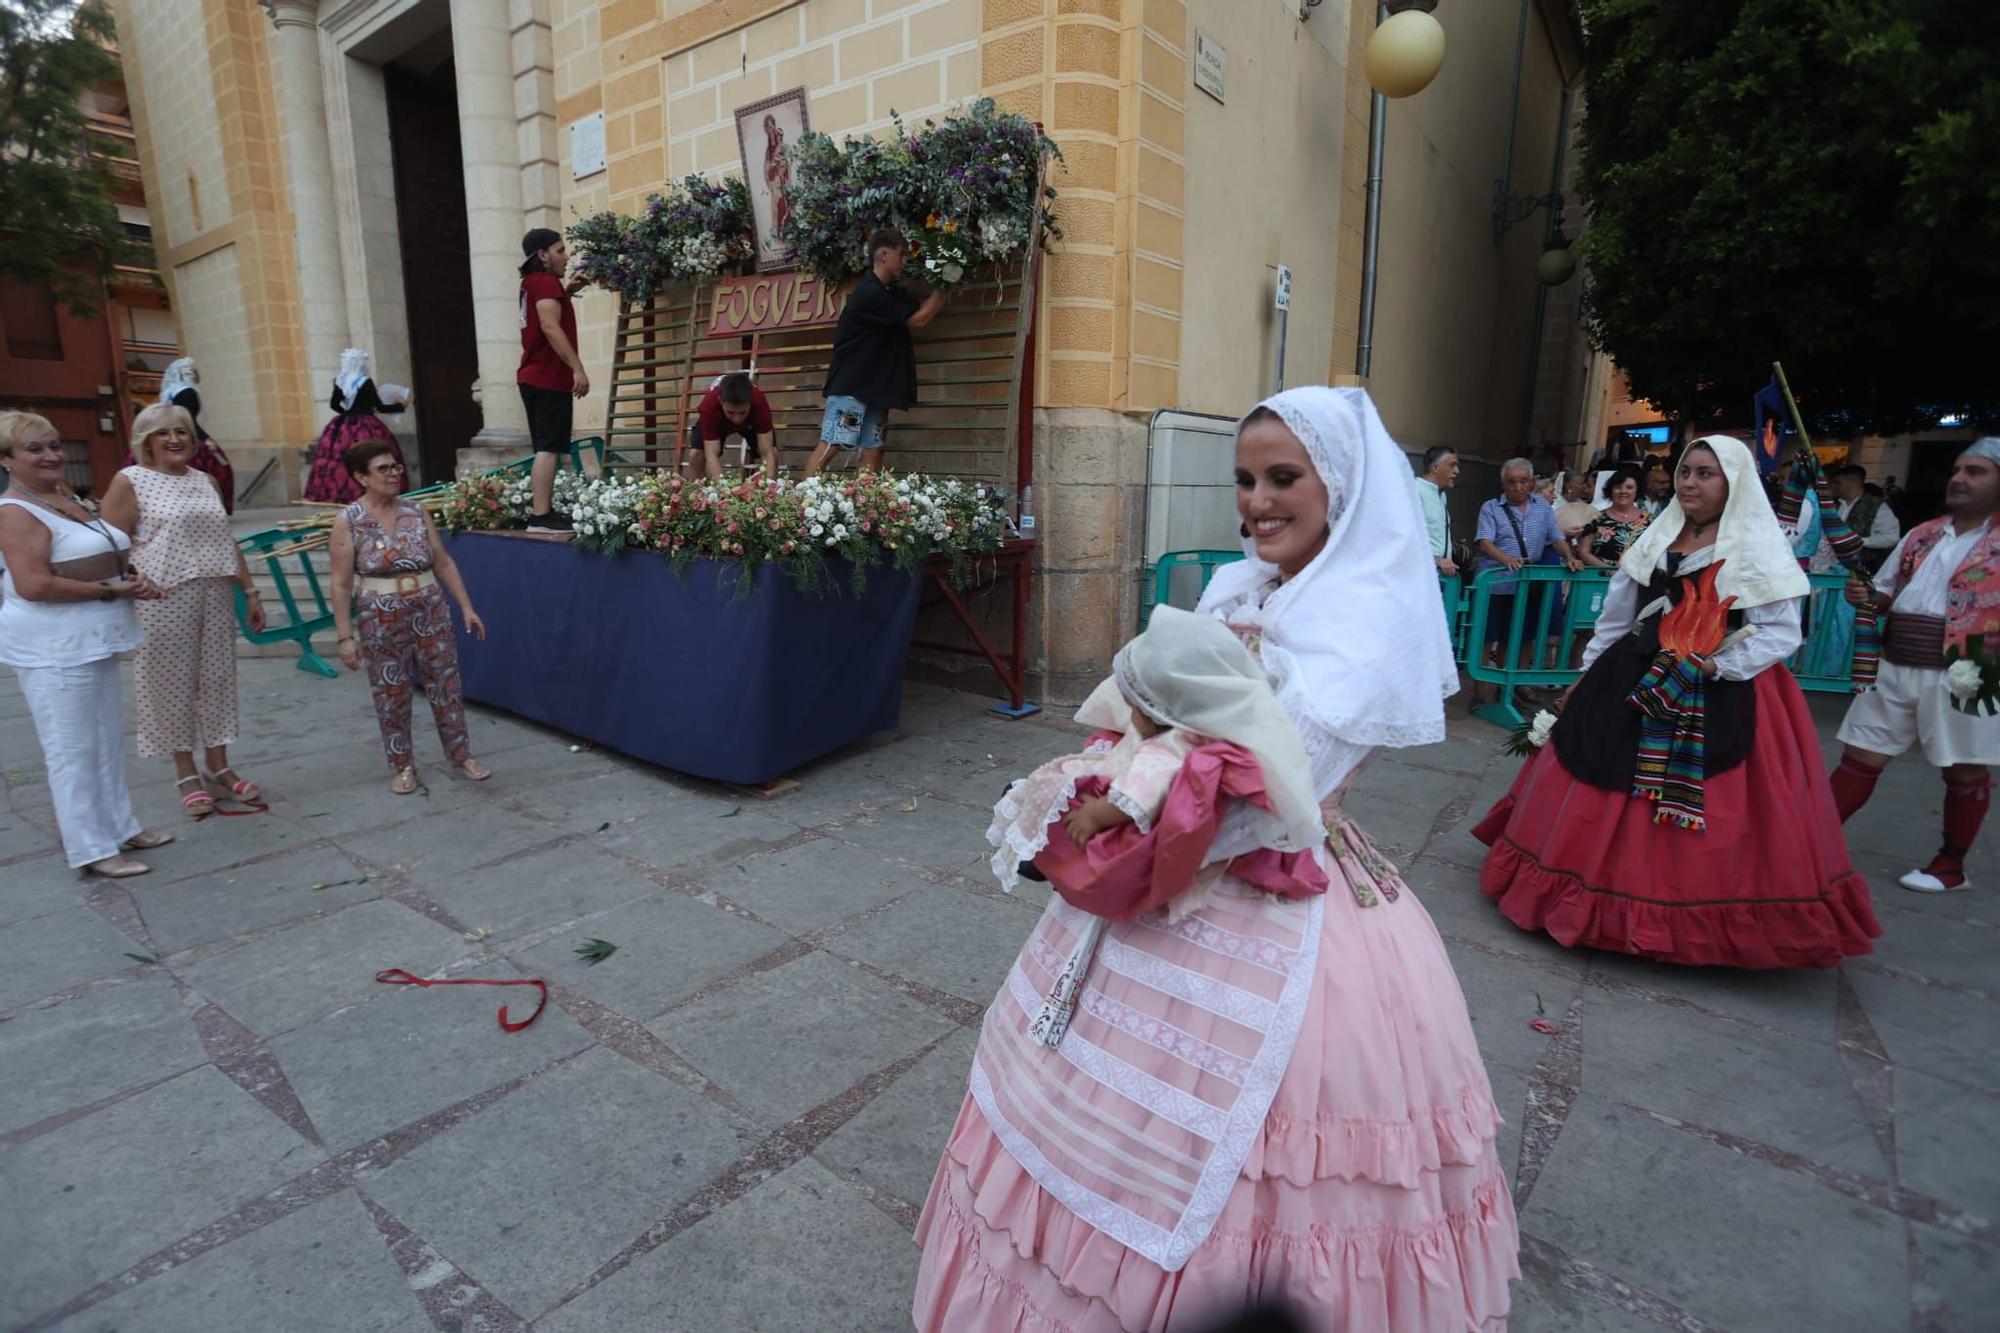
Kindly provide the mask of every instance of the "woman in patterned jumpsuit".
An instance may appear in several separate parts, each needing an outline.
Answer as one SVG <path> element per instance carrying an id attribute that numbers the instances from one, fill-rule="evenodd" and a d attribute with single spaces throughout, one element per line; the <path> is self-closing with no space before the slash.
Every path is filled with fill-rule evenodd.
<path id="1" fill-rule="evenodd" d="M 362 487 L 362 496 L 337 515 L 329 543 L 340 660 L 352 671 L 366 665 L 394 793 L 409 794 L 418 786 L 411 734 L 412 688 L 420 680 L 454 775 L 483 781 L 491 772 L 470 755 L 455 644 L 445 593 L 456 602 L 468 632 L 484 639 L 485 627 L 474 609 L 460 573 L 422 508 L 400 496 L 405 474 L 392 442 L 376 439 L 352 445 L 344 457 L 348 471 Z"/>

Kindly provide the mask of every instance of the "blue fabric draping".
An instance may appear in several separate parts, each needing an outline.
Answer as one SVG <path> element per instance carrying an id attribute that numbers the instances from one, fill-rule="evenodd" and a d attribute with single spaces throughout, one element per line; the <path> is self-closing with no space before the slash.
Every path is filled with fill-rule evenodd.
<path id="1" fill-rule="evenodd" d="M 736 567 L 698 559 L 681 578 L 657 553 L 635 552 L 608 558 L 557 542 L 469 532 L 446 538 L 488 630 L 482 643 L 457 630 L 464 696 L 663 766 L 712 780 L 760 783 L 899 722 L 904 667 L 919 601 L 921 576 L 877 567 L 859 597 L 850 590 L 846 565 L 830 565 L 823 596 L 802 594 L 779 567 L 761 567 L 748 597 L 736 598 Z"/>

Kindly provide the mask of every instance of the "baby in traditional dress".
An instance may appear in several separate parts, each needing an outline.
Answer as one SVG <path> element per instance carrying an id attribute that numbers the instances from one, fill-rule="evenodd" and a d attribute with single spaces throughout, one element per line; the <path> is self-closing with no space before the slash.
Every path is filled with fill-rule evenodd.
<path id="1" fill-rule="evenodd" d="M 1079 711 L 1077 720 L 1100 728 L 1082 752 L 1052 759 L 1012 785 L 997 807 L 988 838 L 998 849 L 991 864 L 1003 887 L 1011 891 L 1019 879 L 1019 867 L 1045 848 L 1058 822 L 1075 845 L 1082 848 L 1092 837 L 1122 823 L 1135 823 L 1142 833 L 1150 829 L 1189 753 L 1208 739 L 1158 720 L 1134 703 L 1113 677 L 1100 684 Z M 1095 776 L 1109 784 L 1104 793 L 1077 799 L 1079 782 Z"/>
<path id="2" fill-rule="evenodd" d="M 1271 851 L 1304 852 L 1323 835 L 1303 745 L 1260 669 L 1230 629 L 1214 619 L 1160 606 L 1143 633 L 1119 650 L 1111 676 L 1085 702 L 1076 719 L 1099 729 L 1082 752 L 1047 762 L 1011 786 L 996 807 L 987 838 L 997 848 L 990 865 L 1005 890 L 1013 891 L 1026 864 L 1047 853 L 1074 869 L 1066 895 L 1100 919 L 1161 910 L 1170 923 L 1202 908 L 1234 863 L 1205 856 L 1226 799 L 1243 799 L 1269 813 Z M 1067 1023 L 1067 1008 L 1098 940 L 1093 930 L 1078 945 L 1036 1025 L 1052 1045 Z M 1079 902 L 1089 866 L 1119 885 L 1103 901 Z M 1127 866 L 1142 864 L 1141 879 L 1180 886 L 1162 902 L 1149 895 Z M 1158 827 L 1172 834 L 1145 856 L 1135 844 Z"/>

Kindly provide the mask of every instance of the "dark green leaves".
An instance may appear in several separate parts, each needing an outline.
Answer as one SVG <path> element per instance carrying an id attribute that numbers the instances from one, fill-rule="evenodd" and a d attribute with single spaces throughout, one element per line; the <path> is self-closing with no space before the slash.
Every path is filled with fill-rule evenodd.
<path id="1" fill-rule="evenodd" d="M 1747 424 L 1751 396 L 1782 359 L 1813 430 L 1841 436 L 1928 427 L 1943 413 L 2000 411 L 1988 350 L 2000 342 L 2000 7 L 1971 0 L 1582 0 L 1587 40 L 1587 105 L 1580 186 L 1589 213 L 1587 310 L 1593 334 L 1627 374 L 1634 394 L 1690 419 Z"/>
<path id="2" fill-rule="evenodd" d="M 96 86 L 118 79 L 118 66 L 106 50 L 116 39 L 110 12 L 100 0 L 77 6 L 73 0 L 9 0 L 0 6 L 0 158 L 0 231 L 8 240 L 0 249 L 0 276 L 45 287 L 78 314 L 93 311 L 101 297 L 101 280 L 116 263 L 130 263 L 143 253 L 126 234 L 110 194 L 112 157 L 131 159 L 135 154 L 129 141 L 92 133 L 83 100 Z"/>

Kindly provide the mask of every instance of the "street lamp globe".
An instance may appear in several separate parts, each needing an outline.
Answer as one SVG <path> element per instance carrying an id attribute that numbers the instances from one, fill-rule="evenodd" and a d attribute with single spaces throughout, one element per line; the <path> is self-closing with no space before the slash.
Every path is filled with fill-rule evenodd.
<path id="1" fill-rule="evenodd" d="M 1577 267 L 1577 261 L 1573 251 L 1568 244 L 1553 244 L 1539 255 L 1535 267 L 1537 280 L 1543 285 L 1549 287 L 1561 286 L 1573 276 Z"/>
<path id="2" fill-rule="evenodd" d="M 1385 19 L 1369 38 L 1364 57 L 1364 70 L 1371 88 L 1390 98 L 1405 98 L 1423 90 L 1436 77 L 1445 55 L 1445 30 L 1429 12 L 1408 8 Z"/>

